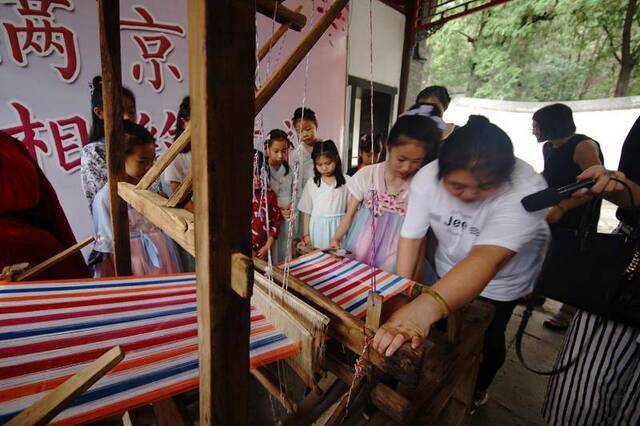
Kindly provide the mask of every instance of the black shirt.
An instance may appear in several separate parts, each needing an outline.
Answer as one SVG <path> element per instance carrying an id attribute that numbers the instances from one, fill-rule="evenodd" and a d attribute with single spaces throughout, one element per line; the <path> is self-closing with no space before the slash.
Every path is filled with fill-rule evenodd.
<path id="1" fill-rule="evenodd" d="M 624 142 L 621 153 L 620 161 L 618 169 L 624 173 L 627 178 L 640 185 L 640 116 L 632 127 Z M 618 208 L 616 215 L 619 220 L 629 225 L 634 225 L 633 215 L 629 209 Z"/>
<path id="2" fill-rule="evenodd" d="M 574 161 L 574 156 L 577 145 L 581 142 L 592 138 L 580 134 L 576 134 L 563 144 L 556 148 L 549 142 L 545 143 L 543 147 L 544 163 L 544 169 L 542 173 L 550 187 L 557 188 L 571 184 L 576 182 L 576 178 L 582 171 L 581 166 Z M 579 206 L 568 211 L 564 214 L 561 221 L 556 225 L 565 228 L 576 228 L 579 226 L 586 209 L 592 206 L 597 209 L 597 213 L 592 222 L 596 225 L 599 218 L 601 200 L 596 200 L 597 207 L 590 203 Z M 598 147 L 598 153 L 601 163 L 604 164 L 603 154 L 598 143 L 594 141 Z"/>

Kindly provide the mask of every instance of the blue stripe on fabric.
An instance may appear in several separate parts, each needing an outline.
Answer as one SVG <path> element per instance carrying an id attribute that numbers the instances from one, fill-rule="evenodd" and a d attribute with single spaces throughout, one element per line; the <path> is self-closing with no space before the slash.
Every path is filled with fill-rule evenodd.
<path id="1" fill-rule="evenodd" d="M 362 266 L 363 265 L 359 263 L 355 263 L 354 265 L 346 269 L 342 269 L 341 271 L 337 273 L 333 273 L 333 274 L 318 282 L 312 285 L 312 287 L 316 287 L 338 277 L 341 277 L 342 275 L 347 273 L 358 267 Z"/>
<path id="2" fill-rule="evenodd" d="M 119 324 L 136 321 L 163 317 L 196 311 L 196 306 L 188 307 L 165 311 L 134 316 L 115 318 L 106 320 L 81 323 L 77 323 L 20 331 L 0 333 L 0 340 L 10 340 L 19 338 L 36 336 L 40 335 L 55 334 L 72 331 L 83 330 L 81 329 Z"/>
<path id="3" fill-rule="evenodd" d="M 286 335 L 281 333 L 263 338 L 250 343 L 249 350 L 252 351 L 271 344 L 277 342 L 287 339 Z"/>
<path id="4" fill-rule="evenodd" d="M 150 373 L 137 376 L 92 390 L 88 390 L 74 401 L 70 406 L 73 407 L 92 402 L 97 400 L 103 398 L 120 393 L 130 391 L 136 388 L 193 370 L 198 368 L 198 360 L 193 360 Z M 285 334 L 278 334 L 260 340 L 249 345 L 251 350 L 286 339 Z M 0 416 L 0 424 L 3 424 L 19 413 L 18 411 Z"/>
<path id="5" fill-rule="evenodd" d="M 26 286 L 22 288 L 4 289 L 0 288 L 0 294 L 24 293 L 47 292 L 58 292 L 66 290 L 104 289 L 111 288 L 116 288 L 134 286 L 142 286 L 158 284 L 169 284 L 185 282 L 193 282 L 195 279 L 195 275 L 192 275 L 174 279 L 163 279 L 147 281 L 142 282 L 133 280 L 125 282 L 113 282 L 115 283 L 104 282 L 97 284 L 74 286 L 61 286 L 63 285 L 48 287 L 34 287 L 30 288 Z"/>
<path id="6" fill-rule="evenodd" d="M 367 302 L 367 297 L 363 297 L 351 305 L 343 308 L 350 313 L 359 307 Z M 378 289 L 378 293 L 385 296 L 384 291 L 388 289 L 395 284 L 403 279 L 403 277 L 397 276 L 387 284 L 380 289 Z"/>
<path id="7" fill-rule="evenodd" d="M 299 267 L 315 261 L 323 257 L 328 255 L 322 252 L 321 252 L 316 256 L 311 258 L 303 261 L 295 262 L 291 263 L 289 267 L 292 269 L 297 268 Z"/>
<path id="8" fill-rule="evenodd" d="M 120 381 L 92 390 L 90 389 L 74 400 L 70 407 L 74 407 L 101 399 L 109 396 L 128 391 L 189 371 L 193 370 L 198 368 L 198 359 L 171 366 L 167 368 L 146 374 L 137 375 L 126 380 Z M 14 412 L 0 416 L 0 423 L 3 424 L 20 412 Z"/>

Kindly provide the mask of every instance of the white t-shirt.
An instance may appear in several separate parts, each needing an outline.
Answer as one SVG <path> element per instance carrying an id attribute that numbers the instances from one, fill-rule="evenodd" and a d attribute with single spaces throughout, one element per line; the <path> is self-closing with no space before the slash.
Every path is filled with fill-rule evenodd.
<path id="1" fill-rule="evenodd" d="M 168 184 L 174 182 L 181 183 L 185 178 L 192 167 L 191 155 L 191 151 L 185 153 L 183 152 L 177 155 L 173 162 L 166 168 L 163 174 L 163 180 Z"/>
<path id="2" fill-rule="evenodd" d="M 349 193 L 346 183 L 336 189 L 335 184 L 328 184 L 322 180 L 319 188 L 312 178 L 307 181 L 302 196 L 298 205 L 298 209 L 304 213 L 322 216 L 343 214 L 346 212 Z M 349 176 L 344 176 L 348 183 Z"/>
<path id="3" fill-rule="evenodd" d="M 550 232 L 545 220 L 546 210 L 529 213 L 521 206 L 521 199 L 525 196 L 547 187 L 543 177 L 524 161 L 517 159 L 510 181 L 490 197 L 473 203 L 466 203 L 450 194 L 437 177 L 438 163 L 434 161 L 421 169 L 414 178 L 410 190 L 408 210 L 401 233 L 402 238 L 422 239 L 430 226 L 438 240 L 438 247 L 435 254 L 436 271 L 442 277 L 467 255 L 475 245 L 490 245 L 504 247 L 517 253 L 497 274 L 480 295 L 490 299 L 500 301 L 512 301 L 529 294 L 542 264 Z"/>

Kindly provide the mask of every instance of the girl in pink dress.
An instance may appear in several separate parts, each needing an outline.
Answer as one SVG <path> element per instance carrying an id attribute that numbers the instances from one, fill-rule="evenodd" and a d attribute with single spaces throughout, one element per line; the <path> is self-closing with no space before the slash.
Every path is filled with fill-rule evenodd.
<path id="1" fill-rule="evenodd" d="M 131 254 L 131 266 L 132 274 L 138 276 L 164 274 L 182 272 L 175 244 L 161 229 L 152 224 L 133 208 L 129 206 L 128 210 Z M 152 136 L 144 127 L 129 121 L 124 121 L 125 166 L 126 182 L 136 185 L 155 161 L 155 144 Z M 113 250 L 113 234 L 111 226 L 108 185 L 105 185 L 96 195 L 92 204 L 93 216 L 96 239 L 94 250 L 100 254 L 92 262 L 95 277 L 115 276 L 111 254 Z M 158 181 L 151 186 L 152 191 L 160 192 Z"/>

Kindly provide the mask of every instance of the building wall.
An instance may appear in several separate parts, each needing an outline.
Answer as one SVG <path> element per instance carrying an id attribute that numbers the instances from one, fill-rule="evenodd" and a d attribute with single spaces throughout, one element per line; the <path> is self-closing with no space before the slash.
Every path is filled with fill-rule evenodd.
<path id="1" fill-rule="evenodd" d="M 377 0 L 373 0 L 373 78 L 375 82 L 398 88 L 400 81 L 405 18 L 403 14 Z M 370 67 L 370 37 L 369 0 L 352 0 L 351 17 L 348 40 L 348 74 L 357 77 L 368 80 L 371 76 Z"/>

